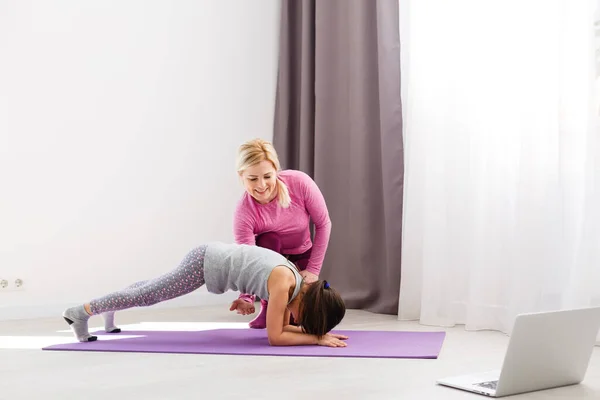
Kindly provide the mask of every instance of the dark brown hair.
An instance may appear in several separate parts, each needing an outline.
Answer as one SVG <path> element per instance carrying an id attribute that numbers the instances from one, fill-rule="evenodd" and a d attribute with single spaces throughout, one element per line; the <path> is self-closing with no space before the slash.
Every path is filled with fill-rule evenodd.
<path id="1" fill-rule="evenodd" d="M 305 333 L 316 335 L 320 338 L 330 331 L 341 322 L 345 314 L 346 309 L 345 304 L 339 293 L 329 285 L 328 281 L 319 280 L 310 284 L 301 301 L 299 313 L 299 319 L 298 323 L 302 328 Z"/>

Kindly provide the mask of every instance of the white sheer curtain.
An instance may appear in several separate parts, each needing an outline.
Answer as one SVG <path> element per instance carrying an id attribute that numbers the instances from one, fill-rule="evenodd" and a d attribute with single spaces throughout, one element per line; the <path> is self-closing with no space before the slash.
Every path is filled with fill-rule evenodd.
<path id="1" fill-rule="evenodd" d="M 600 155 L 597 50 L 598 41 L 594 29 L 597 0 L 400 0 L 405 140 L 405 187 L 402 272 L 398 319 L 415 319 L 427 325 L 448 326 L 464 323 L 469 330 L 492 329 L 510 333 L 516 313 L 595 305 L 600 305 Z"/>

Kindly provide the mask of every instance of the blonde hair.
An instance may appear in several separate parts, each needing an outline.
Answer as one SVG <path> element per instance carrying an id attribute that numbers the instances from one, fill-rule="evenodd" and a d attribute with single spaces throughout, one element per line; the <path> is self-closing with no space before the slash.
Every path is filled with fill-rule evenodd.
<path id="1" fill-rule="evenodd" d="M 241 145 L 238 150 L 237 167 L 237 172 L 240 175 L 248 168 L 263 161 L 269 161 L 278 173 L 281 169 L 277 154 L 273 146 L 270 142 L 258 138 L 249 141 Z M 276 180 L 278 201 L 280 206 L 287 209 L 291 203 L 291 199 L 289 194 L 289 190 L 283 181 L 277 177 Z"/>

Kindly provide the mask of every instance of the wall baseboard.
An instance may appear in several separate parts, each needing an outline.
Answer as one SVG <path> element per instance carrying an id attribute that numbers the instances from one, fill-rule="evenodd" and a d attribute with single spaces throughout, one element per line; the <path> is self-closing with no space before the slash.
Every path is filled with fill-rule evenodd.
<path id="1" fill-rule="evenodd" d="M 0 306 L 0 321 L 29 319 L 42 318 L 51 318 L 55 317 L 60 318 L 65 308 L 72 307 L 75 303 L 56 303 L 54 304 L 43 304 L 23 306 Z M 157 309 L 169 309 L 183 307 L 200 307 L 214 305 L 228 305 L 232 301 L 238 297 L 239 293 L 235 292 L 230 292 L 220 295 L 215 295 L 205 292 L 194 293 L 151 306 Z"/>

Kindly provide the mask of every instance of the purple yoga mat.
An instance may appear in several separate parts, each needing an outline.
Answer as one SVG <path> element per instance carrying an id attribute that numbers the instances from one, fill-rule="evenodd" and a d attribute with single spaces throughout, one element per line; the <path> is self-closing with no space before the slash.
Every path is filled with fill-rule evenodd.
<path id="1" fill-rule="evenodd" d="M 166 353 L 248 355 L 340 357 L 385 358 L 414 358 L 433 359 L 437 358 L 445 337 L 445 332 L 367 331 L 335 331 L 349 337 L 346 348 L 332 348 L 320 346 L 295 346 L 277 347 L 268 345 L 266 330 L 242 329 L 219 329 L 202 331 L 126 331 L 120 335 L 143 335 L 143 337 L 114 340 L 102 340 L 103 334 L 94 342 L 61 344 L 44 347 L 43 350 L 84 351 L 125 352 Z"/>

